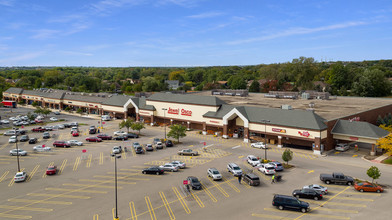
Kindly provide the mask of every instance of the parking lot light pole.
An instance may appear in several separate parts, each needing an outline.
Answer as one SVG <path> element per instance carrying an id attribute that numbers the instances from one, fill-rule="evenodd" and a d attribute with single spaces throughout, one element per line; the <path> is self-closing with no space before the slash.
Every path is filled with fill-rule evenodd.
<path id="1" fill-rule="evenodd" d="M 266 134 L 267 136 L 266 129 L 266 123 L 268 123 L 271 121 L 267 120 L 260 120 L 264 123 L 265 127 L 265 134 L 264 132 L 265 138 L 265 156 L 264 160 L 267 160 L 267 141 Z"/>
<path id="2" fill-rule="evenodd" d="M 164 139 L 166 142 L 166 125 L 165 121 L 166 115 L 165 117 L 165 112 L 167 109 L 166 108 L 162 108 L 162 109 L 164 112 Z"/>
<path id="3" fill-rule="evenodd" d="M 17 136 L 18 138 L 18 133 L 19 129 L 17 128 L 13 128 L 15 131 L 16 140 L 15 144 L 16 142 L 17 157 L 17 162 L 18 172 L 20 172 L 20 167 L 19 158 L 19 154 L 18 143 L 17 143 L 18 141 Z"/>
<path id="4" fill-rule="evenodd" d="M 117 159 L 122 157 L 120 156 L 122 155 L 111 154 L 111 156 L 115 158 L 115 206 L 116 214 L 114 220 L 119 220 L 118 213 L 117 195 Z"/>

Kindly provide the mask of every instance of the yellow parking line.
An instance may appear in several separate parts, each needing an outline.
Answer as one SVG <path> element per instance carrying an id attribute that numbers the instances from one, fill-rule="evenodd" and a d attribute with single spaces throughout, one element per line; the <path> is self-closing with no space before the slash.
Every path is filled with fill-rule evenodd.
<path id="1" fill-rule="evenodd" d="M 83 196 L 69 195 L 65 195 L 51 194 L 47 194 L 33 193 L 29 193 L 26 195 L 31 196 L 36 196 L 45 197 L 49 197 L 53 196 L 53 197 L 70 198 L 85 199 L 89 199 L 92 197 L 87 196 Z"/>
<path id="2" fill-rule="evenodd" d="M 3 147 L 0 147 L 0 151 L 1 150 L 8 146 L 10 144 L 7 143 L 1 146 Z"/>
<path id="3" fill-rule="evenodd" d="M 208 178 L 214 185 L 225 197 L 229 197 L 229 193 L 228 195 L 227 192 L 223 190 L 224 189 L 219 186 L 219 185 L 209 178 Z"/>
<path id="4" fill-rule="evenodd" d="M 36 203 L 49 204 L 66 205 L 71 205 L 72 203 L 72 202 L 56 201 L 51 200 L 49 201 L 35 200 L 19 199 L 8 199 L 9 202 L 14 202 L 31 203 Z"/>
<path id="5" fill-rule="evenodd" d="M 367 207 L 366 205 L 362 204 L 345 203 L 334 202 L 328 202 L 329 205 L 347 206 L 350 207 Z M 317 204 L 322 204 L 326 202 L 319 201 L 315 201 L 309 200 L 311 201 L 307 201 L 308 203 Z M 334 197 L 332 197 L 328 200 L 330 200 Z"/>
<path id="6" fill-rule="evenodd" d="M 186 202 L 181 195 L 176 187 L 172 187 L 172 189 L 180 202 L 184 209 L 187 214 L 190 214 L 191 212 L 189 208 L 186 203 Z"/>
<path id="7" fill-rule="evenodd" d="M 149 197 L 147 196 L 145 196 L 145 200 L 150 214 L 151 220 L 156 220 L 156 216 L 154 210 L 154 208 L 153 208 Z"/>
<path id="8" fill-rule="evenodd" d="M 345 200 L 360 201 L 367 201 L 372 202 L 375 200 L 371 199 L 365 199 L 359 198 L 343 197 L 336 197 L 333 199 L 341 200 Z M 323 197 L 327 199 L 331 197 L 328 196 L 325 196 Z"/>
<path id="9" fill-rule="evenodd" d="M 65 183 L 62 185 L 69 186 L 78 186 L 85 187 L 100 188 L 109 188 L 111 189 L 115 187 L 113 186 L 103 186 L 97 185 L 81 184 L 75 184 L 69 183 Z M 120 186 L 116 187 L 119 189 L 122 189 L 122 187 Z"/>
<path id="10" fill-rule="evenodd" d="M 236 187 L 228 180 L 224 177 L 221 178 L 223 179 L 225 183 L 229 183 L 227 184 L 237 192 L 239 193 L 241 191 Z"/>
<path id="11" fill-rule="evenodd" d="M 100 215 L 96 214 L 93 216 L 93 220 L 99 220 L 99 216 Z"/>
<path id="12" fill-rule="evenodd" d="M 29 176 L 28 174 L 28 177 L 26 181 L 27 182 L 29 182 L 37 171 L 40 166 L 41 165 L 36 165 L 32 172 L 31 172 Z"/>
<path id="13" fill-rule="evenodd" d="M 163 202 L 167 212 L 171 220 L 175 220 L 175 217 L 173 212 L 170 206 L 170 205 L 167 200 L 166 197 L 162 191 L 160 192 L 159 193 L 159 194 Z"/>
<path id="14" fill-rule="evenodd" d="M 0 164 L 10 164 L 10 162 L 1 162 L 0 160 Z"/>
<path id="15" fill-rule="evenodd" d="M 79 165 L 80 161 L 80 157 L 77 157 L 76 159 L 73 167 L 73 171 L 76 171 Z"/>
<path id="16" fill-rule="evenodd" d="M 0 217 L 9 218 L 24 219 L 31 219 L 32 217 L 33 216 L 18 215 L 8 214 L 4 214 L 0 213 Z"/>
<path id="17" fill-rule="evenodd" d="M 191 194 L 192 196 L 201 208 L 204 208 L 205 207 L 203 203 L 196 194 L 194 194 L 191 190 Z"/>
<path id="18" fill-rule="evenodd" d="M 137 180 L 141 180 L 148 181 L 151 179 L 145 178 L 130 177 L 128 176 L 119 176 L 118 179 L 125 179 L 130 180 L 128 179 Z M 95 178 L 104 178 L 113 179 L 116 177 L 112 176 L 96 175 L 92 176 Z"/>
<path id="19" fill-rule="evenodd" d="M 324 211 L 335 212 L 346 213 L 350 213 L 355 214 L 359 213 L 358 211 L 354 210 L 337 209 L 331 209 L 323 207 L 322 207 L 317 210 L 319 211 Z"/>
<path id="20" fill-rule="evenodd" d="M 202 184 L 202 188 L 211 199 L 213 202 L 217 202 L 217 200 L 212 194 L 206 186 L 205 188 L 205 185 L 201 183 Z"/>
<path id="21" fill-rule="evenodd" d="M 137 217 L 135 207 L 134 202 L 129 202 L 130 211 L 131 211 L 132 220 L 137 220 Z"/>
<path id="22" fill-rule="evenodd" d="M 89 154 L 88 159 L 86 163 L 86 167 L 88 168 L 91 167 L 92 155 L 93 154 Z"/>
<path id="23" fill-rule="evenodd" d="M 122 158 L 125 159 L 126 159 L 126 153 L 124 152 L 122 152 Z"/>
<path id="24" fill-rule="evenodd" d="M 0 178 L 0 182 L 2 182 L 8 174 L 10 172 L 8 171 L 4 172 L 4 173 Z"/>
<path id="25" fill-rule="evenodd" d="M 305 215 L 311 216 L 318 217 L 334 219 L 345 220 L 349 220 L 350 218 L 351 217 L 340 216 L 332 215 L 322 214 L 312 213 L 317 209 L 321 207 L 317 207 L 309 212 L 305 213 L 294 219 L 295 220 L 299 219 Z M 277 209 L 269 208 L 264 208 L 264 210 L 269 211 L 282 213 L 282 211 Z M 292 211 L 286 210 L 283 212 L 288 213 L 298 214 L 298 212 L 296 211 Z M 316 218 L 318 219 L 320 218 Z"/>
<path id="26" fill-rule="evenodd" d="M 64 159 L 61 166 L 60 165 L 59 174 L 62 173 L 66 165 L 67 161 L 67 159 Z"/>
<path id="27" fill-rule="evenodd" d="M 0 208 L 3 209 L 14 209 L 16 208 L 20 210 L 30 211 L 45 212 L 49 212 L 53 211 L 53 209 L 43 208 L 38 208 L 22 207 L 21 208 L 18 206 L 14 206 L 0 205 Z"/>
<path id="28" fill-rule="evenodd" d="M 103 163 L 103 152 L 100 152 L 99 165 L 102 165 Z"/>
<path id="29" fill-rule="evenodd" d="M 14 183 L 14 179 L 13 177 L 8 185 L 10 188 Z M 21 171 L 20 172 L 24 171 L 24 168 L 23 168 L 19 170 Z"/>
<path id="30" fill-rule="evenodd" d="M 75 191 L 74 189 L 70 189 L 58 188 L 45 188 L 45 190 L 51 191 L 55 191 L 70 192 Z M 107 192 L 108 191 L 104 191 L 88 190 L 78 190 L 78 192 L 92 193 L 99 194 L 106 194 Z"/>
<path id="31" fill-rule="evenodd" d="M 79 181 L 84 182 L 89 182 L 102 183 L 106 183 L 104 182 L 108 183 L 109 181 L 110 180 L 103 180 L 87 179 L 79 179 Z M 131 182 L 117 181 L 118 184 L 127 184 L 132 185 L 137 183 L 135 182 Z M 114 182 L 114 180 L 110 181 L 112 182 Z"/>
<path id="32" fill-rule="evenodd" d="M 359 195 L 374 196 L 381 196 L 381 194 L 372 193 L 368 193 L 354 192 L 345 192 L 341 194 L 343 194 Z M 339 193 L 335 191 L 330 191 L 328 190 L 329 193 Z"/>
<path id="33" fill-rule="evenodd" d="M 270 215 L 264 214 L 252 213 L 253 218 L 254 217 L 267 218 L 272 219 L 287 220 L 293 220 L 293 218 L 281 217 L 282 216 Z"/>
<path id="34" fill-rule="evenodd" d="M 135 171 L 140 172 L 140 169 L 119 169 L 122 171 Z"/>

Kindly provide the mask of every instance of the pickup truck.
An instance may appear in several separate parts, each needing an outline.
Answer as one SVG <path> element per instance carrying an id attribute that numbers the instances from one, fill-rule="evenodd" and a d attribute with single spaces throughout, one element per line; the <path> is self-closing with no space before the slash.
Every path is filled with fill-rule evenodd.
<path id="1" fill-rule="evenodd" d="M 353 185 L 354 181 L 354 180 L 352 177 L 348 176 L 346 176 L 342 173 L 333 173 L 332 175 L 330 174 L 320 174 L 320 180 L 326 183 L 327 184 L 333 183 L 338 184 L 340 184 Z"/>

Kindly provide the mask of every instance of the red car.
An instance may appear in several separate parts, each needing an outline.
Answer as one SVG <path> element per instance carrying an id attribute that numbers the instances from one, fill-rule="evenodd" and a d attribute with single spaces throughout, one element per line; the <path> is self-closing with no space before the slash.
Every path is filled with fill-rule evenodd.
<path id="1" fill-rule="evenodd" d="M 47 130 L 43 127 L 36 127 L 38 128 L 34 128 L 33 127 L 32 132 L 44 132 Z"/>
<path id="2" fill-rule="evenodd" d="M 95 137 L 90 137 L 86 138 L 86 141 L 89 142 L 100 142 L 103 140 L 101 138 Z"/>
<path id="3" fill-rule="evenodd" d="M 54 147 L 62 147 L 66 148 L 71 147 L 69 143 L 65 141 L 55 141 L 53 144 Z"/>
<path id="4" fill-rule="evenodd" d="M 101 134 L 97 135 L 97 138 L 99 138 L 103 140 L 112 140 L 112 136 L 105 134 Z"/>
<path id="5" fill-rule="evenodd" d="M 75 130 L 72 134 L 73 137 L 78 137 L 79 135 L 80 134 L 76 131 Z"/>
<path id="6" fill-rule="evenodd" d="M 37 123 L 43 123 L 43 121 L 38 119 L 33 120 Z"/>
<path id="7" fill-rule="evenodd" d="M 57 167 L 55 166 L 49 166 L 46 171 L 46 175 L 53 175 L 57 173 Z"/>
<path id="8" fill-rule="evenodd" d="M 375 192 L 379 193 L 384 191 L 384 189 L 380 186 L 376 184 L 374 184 L 367 182 L 362 182 L 360 183 L 355 183 L 354 186 L 355 189 L 361 192 Z"/>

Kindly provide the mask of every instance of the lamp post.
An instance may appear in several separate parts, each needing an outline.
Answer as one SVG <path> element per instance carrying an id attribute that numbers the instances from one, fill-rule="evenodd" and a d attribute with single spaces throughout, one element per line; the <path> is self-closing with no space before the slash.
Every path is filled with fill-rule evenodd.
<path id="1" fill-rule="evenodd" d="M 265 127 L 265 134 L 264 132 L 265 138 L 265 158 L 263 159 L 267 160 L 267 143 L 266 134 L 267 136 L 266 129 L 266 123 L 269 123 L 271 121 L 267 120 L 260 120 L 264 123 Z"/>
<path id="2" fill-rule="evenodd" d="M 118 215 L 118 211 L 117 196 L 117 159 L 122 157 L 120 156 L 122 155 L 111 154 L 111 156 L 115 158 L 115 206 L 116 214 L 114 220 L 118 220 L 119 219 Z"/>
<path id="3" fill-rule="evenodd" d="M 16 143 L 17 157 L 17 162 L 18 172 L 20 172 L 20 167 L 19 156 L 18 141 L 17 136 L 18 138 L 18 133 L 19 129 L 17 128 L 13 128 L 15 131 L 16 140 L 15 145 Z"/>
<path id="4" fill-rule="evenodd" d="M 166 108 L 162 108 L 162 109 L 164 112 L 164 139 L 166 142 L 166 125 L 165 121 L 166 115 L 165 117 L 165 112 L 167 109 Z"/>

